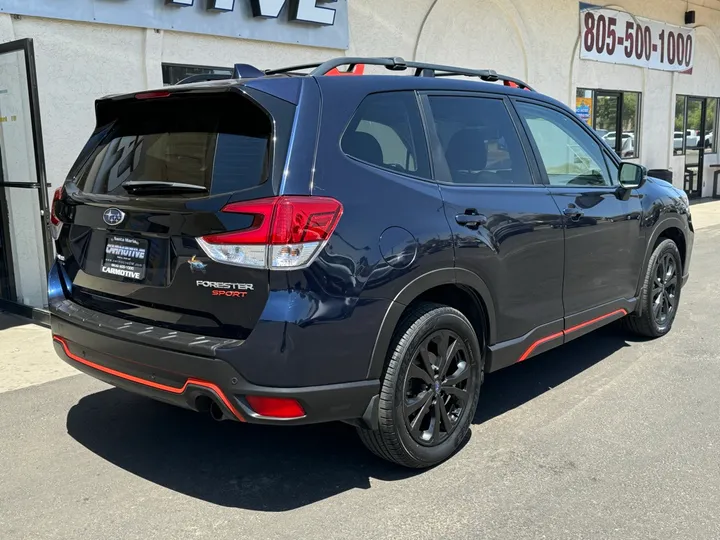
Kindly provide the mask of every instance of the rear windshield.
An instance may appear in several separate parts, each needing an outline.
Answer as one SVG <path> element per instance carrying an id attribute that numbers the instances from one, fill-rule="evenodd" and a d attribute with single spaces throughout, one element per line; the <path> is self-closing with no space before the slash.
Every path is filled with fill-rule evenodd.
<path id="1" fill-rule="evenodd" d="M 76 175 L 74 182 L 82 192 L 97 194 L 128 195 L 131 186 L 144 182 L 191 185 L 205 188 L 198 193 L 215 194 L 236 191 L 256 186 L 266 181 L 269 174 L 269 157 L 272 128 L 270 119 L 263 110 L 242 96 L 231 94 L 215 94 L 211 96 L 172 97 L 133 101 L 119 105 L 117 117 L 100 145 L 95 148 Z"/>

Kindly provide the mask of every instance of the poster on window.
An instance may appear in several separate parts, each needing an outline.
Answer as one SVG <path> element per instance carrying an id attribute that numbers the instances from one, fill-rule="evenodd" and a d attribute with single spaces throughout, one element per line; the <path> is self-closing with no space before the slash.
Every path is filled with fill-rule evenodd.
<path id="1" fill-rule="evenodd" d="M 592 128 L 593 106 L 593 102 L 592 97 L 576 97 L 576 113 L 579 118 L 588 125 Z"/>
<path id="2" fill-rule="evenodd" d="M 682 27 L 638 17 L 626 12 L 595 6 L 580 2 L 580 59 L 619 64 L 626 64 L 651 69 L 687 73 L 692 73 L 695 48 L 695 32 L 693 28 Z"/>

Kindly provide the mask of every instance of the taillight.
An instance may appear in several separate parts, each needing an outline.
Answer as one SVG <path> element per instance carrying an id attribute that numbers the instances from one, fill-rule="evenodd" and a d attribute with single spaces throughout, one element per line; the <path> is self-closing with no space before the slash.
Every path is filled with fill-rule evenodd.
<path id="1" fill-rule="evenodd" d="M 246 400 L 250 406 L 258 415 L 273 418 L 286 419 L 301 418 L 305 416 L 305 412 L 300 403 L 293 399 L 262 396 L 246 396 Z"/>
<path id="2" fill-rule="evenodd" d="M 223 208 L 223 212 L 253 215 L 253 222 L 250 228 L 243 230 L 204 236 L 197 239 L 200 246 L 211 259 L 223 263 L 253 268 L 288 269 L 303 268 L 311 264 L 331 236 L 343 212 L 342 204 L 335 199 L 322 197 L 283 196 L 229 204 Z"/>
<path id="3" fill-rule="evenodd" d="M 61 220 L 58 217 L 56 211 L 56 203 L 61 199 L 63 191 L 63 186 L 55 190 L 52 201 L 51 206 L 51 211 L 50 220 L 53 226 L 57 226 L 61 224 Z"/>
<path id="4" fill-rule="evenodd" d="M 62 197 L 64 188 L 60 187 L 55 190 L 52 201 L 50 210 L 50 214 L 51 232 L 53 239 L 57 240 L 63 225 L 63 223 L 58 216 L 57 209 L 57 205 Z"/>

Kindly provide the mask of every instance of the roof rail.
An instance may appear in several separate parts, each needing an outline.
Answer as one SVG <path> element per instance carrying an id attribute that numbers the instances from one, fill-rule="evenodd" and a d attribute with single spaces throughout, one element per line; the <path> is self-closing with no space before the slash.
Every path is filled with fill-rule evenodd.
<path id="1" fill-rule="evenodd" d="M 313 63 L 297 65 L 275 69 L 269 69 L 262 71 L 248 64 L 235 64 L 232 75 L 226 74 L 210 74 L 194 75 L 182 80 L 176 84 L 186 84 L 193 82 L 227 79 L 253 78 L 276 74 L 322 76 L 333 74 L 360 74 L 361 70 L 356 71 L 356 66 L 371 65 L 385 66 L 389 71 L 404 71 L 409 68 L 415 70 L 414 76 L 427 77 L 441 77 L 458 76 L 477 77 L 486 82 L 496 82 L 501 81 L 507 86 L 533 91 L 534 89 L 521 80 L 505 75 L 499 74 L 493 70 L 480 70 L 437 64 L 407 61 L 400 57 L 337 57 L 321 63 Z M 343 71 L 338 70 L 342 66 L 348 66 L 347 70 Z M 313 70 L 308 73 L 302 73 L 303 70 Z"/>
<path id="2" fill-rule="evenodd" d="M 231 79 L 232 75 L 228 73 L 208 73 L 202 74 L 191 75 L 175 83 L 175 85 L 181 85 L 202 82 Z"/>
<path id="3" fill-rule="evenodd" d="M 491 82 L 501 81 L 508 86 L 513 86 L 523 89 L 534 91 L 529 85 L 521 80 L 508 76 L 500 74 L 492 70 L 479 70 L 445 65 L 406 61 L 400 57 L 337 57 L 321 63 L 305 64 L 270 70 L 265 70 L 266 75 L 297 72 L 302 70 L 313 69 L 308 75 L 315 76 L 323 76 L 342 66 L 348 66 L 348 72 L 352 72 L 357 65 L 373 65 L 384 66 L 391 71 L 404 71 L 409 68 L 416 70 L 414 76 L 433 77 L 462 76 L 477 77 L 484 81 Z"/>

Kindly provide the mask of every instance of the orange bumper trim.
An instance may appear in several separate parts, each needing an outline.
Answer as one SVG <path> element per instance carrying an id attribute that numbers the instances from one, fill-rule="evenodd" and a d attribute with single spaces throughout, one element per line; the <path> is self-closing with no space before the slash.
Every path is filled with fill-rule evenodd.
<path id="1" fill-rule="evenodd" d="M 71 352 L 65 339 L 57 335 L 53 335 L 53 340 L 61 344 L 65 353 L 70 359 L 102 372 L 139 384 L 166 392 L 178 395 L 183 394 L 190 385 L 203 387 L 208 389 L 216 394 L 239 421 L 244 422 L 244 418 L 219 387 L 212 383 L 193 378 L 187 379 L 183 386 L 179 388 L 162 384 L 125 373 L 94 363 Z"/>

